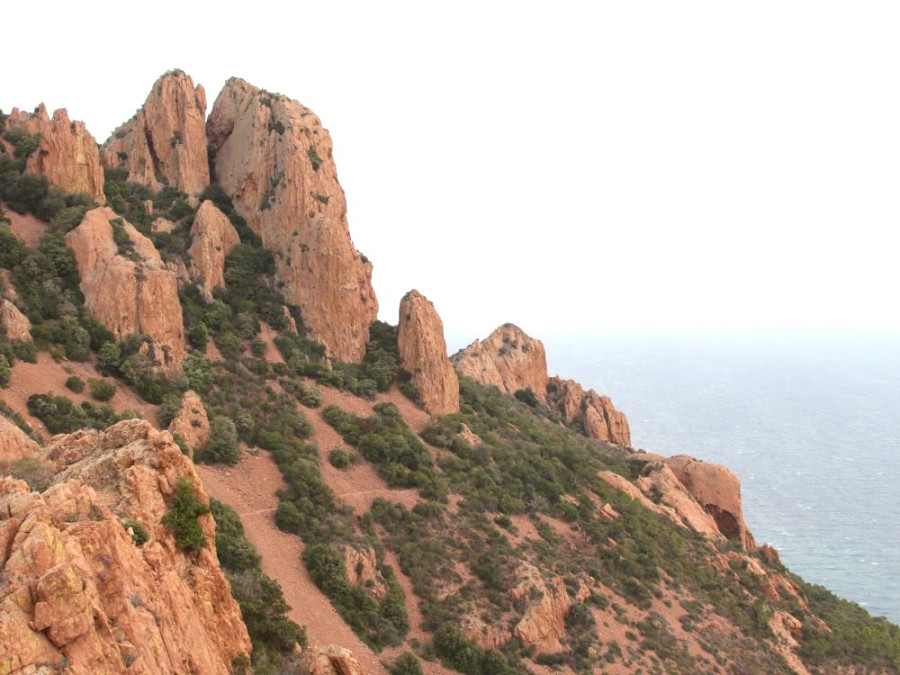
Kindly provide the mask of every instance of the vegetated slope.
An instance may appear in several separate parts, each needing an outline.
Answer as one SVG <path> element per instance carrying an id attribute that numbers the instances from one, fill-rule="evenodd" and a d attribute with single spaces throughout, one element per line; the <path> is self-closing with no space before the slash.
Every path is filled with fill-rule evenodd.
<path id="1" fill-rule="evenodd" d="M 142 412 L 167 427 L 188 388 L 200 395 L 210 421 L 210 437 L 194 458 L 235 467 L 205 474 L 238 513 L 220 508 L 217 516 L 233 542 L 257 538 L 265 557 L 261 564 L 284 581 L 299 617 L 311 603 L 339 636 L 357 635 L 360 655 L 375 670 L 377 653 L 397 672 L 414 672 L 438 658 L 449 668 L 468 673 L 573 672 L 896 672 L 900 664 L 899 629 L 789 574 L 771 549 L 757 549 L 721 504 L 707 500 L 676 463 L 592 440 L 577 431 L 627 442 L 627 428 L 598 395 L 558 381 L 555 393 L 519 388 L 505 392 L 460 378 L 459 413 L 431 418 L 419 408 L 415 374 L 401 370 L 396 327 L 381 322 L 359 325 L 375 304 L 369 290 L 351 326 L 329 326 L 333 341 L 361 360 L 351 364 L 328 358 L 320 342 L 328 307 L 292 306 L 281 293 L 285 282 L 300 278 L 284 268 L 323 253 L 306 241 L 291 241 L 291 231 L 257 232 L 277 208 L 306 208 L 303 230 L 336 226 L 343 251 L 368 289 L 369 264 L 350 245 L 332 162 L 317 153 L 331 142 L 316 139 L 320 124 L 300 105 L 232 81 L 234 107 L 217 116 L 215 149 L 231 146 L 221 158 L 210 157 L 212 183 L 191 195 L 153 172 L 157 185 L 130 182 L 125 167 L 107 166 L 103 188 L 112 216 L 87 195 L 67 193 L 28 166 L 42 139 L 1 119 L 0 197 L 11 211 L 32 214 L 41 225 L 17 229 L 29 234 L 28 246 L 14 230 L 0 223 L 0 255 L 4 292 L 31 324 L 30 340 L 0 335 L 0 386 L 31 373 L 7 403 L 10 412 L 37 419 L 51 432 L 86 426 L 102 429 L 118 419 L 125 390 L 143 399 Z M 184 339 L 172 361 L 152 335 L 120 335 L 108 314 L 92 315 L 84 294 L 99 292 L 90 307 L 104 306 L 103 285 L 87 288 L 78 270 L 101 248 L 107 264 L 141 277 L 149 260 L 178 278 L 178 295 L 160 316 L 180 315 Z M 254 557 L 235 542 L 226 566 L 254 643 L 252 667 L 270 673 L 292 660 L 293 644 L 302 637 L 282 616 L 268 616 L 265 607 L 283 608 L 279 592 L 243 567 Z M 299 158 L 280 148 L 275 161 L 259 155 L 249 194 L 239 194 L 234 182 L 216 183 L 216 171 L 232 171 L 243 140 L 233 134 L 244 123 L 266 144 L 301 133 Z M 204 255 L 203 269 L 190 254 L 202 228 L 193 228 L 201 207 L 227 231 L 226 218 L 240 239 L 225 256 Z M 66 367 L 80 380 L 95 372 L 107 381 L 89 390 L 100 400 L 116 382 L 111 408 L 76 395 L 77 381 L 63 382 L 74 394 L 60 395 Z M 71 252 L 65 235 L 82 226 L 87 213 L 103 220 L 94 245 Z M 32 462 L 16 460 L 8 470 L 40 484 L 45 477 Z M 196 135 L 176 131 L 192 158 L 198 154 Z M 524 340 L 500 338 L 497 350 L 524 349 Z M 261 449 L 260 458 L 239 463 L 243 447 Z M 296 539 L 275 540 L 271 522 Z M 277 234 L 279 261 L 264 243 Z M 526 382 L 508 368 L 501 382 Z M 291 184 L 311 186 L 312 193 L 291 194 Z M 310 333 L 304 325 L 304 310 L 317 321 Z M 270 459 L 284 479 L 278 490 Z M 276 173 L 300 172 L 295 183 Z M 315 241 L 331 241 L 320 228 Z M 251 484 L 259 468 L 266 480 Z M 546 370 L 532 374 L 544 385 Z"/>

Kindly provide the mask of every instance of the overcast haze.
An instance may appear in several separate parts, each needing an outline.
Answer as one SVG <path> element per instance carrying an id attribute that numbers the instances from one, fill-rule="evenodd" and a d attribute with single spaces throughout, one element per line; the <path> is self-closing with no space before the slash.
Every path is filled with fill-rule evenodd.
<path id="1" fill-rule="evenodd" d="M 353 241 L 375 264 L 374 282 L 384 320 L 396 323 L 399 298 L 414 287 L 434 301 L 452 342 L 467 342 L 510 320 L 534 335 L 798 328 L 898 331 L 900 176 L 900 11 L 894 2 L 781 2 L 473 3 L 360 3 L 218 4 L 206 11 L 186 2 L 157 2 L 132 9 L 128 3 L 5 3 L 1 108 L 65 107 L 102 142 L 141 105 L 157 76 L 180 67 L 206 88 L 209 109 L 226 78 L 233 75 L 303 102 L 317 113 L 331 133 Z"/>

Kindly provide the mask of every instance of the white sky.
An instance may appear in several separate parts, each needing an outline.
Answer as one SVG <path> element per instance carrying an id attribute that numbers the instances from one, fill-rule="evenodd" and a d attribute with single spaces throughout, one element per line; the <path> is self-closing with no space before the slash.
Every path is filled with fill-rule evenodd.
<path id="1" fill-rule="evenodd" d="M 350 229 L 355 243 L 375 264 L 374 282 L 384 319 L 396 324 L 400 295 L 415 287 L 435 302 L 452 342 L 467 342 L 510 320 L 535 336 L 660 330 L 705 331 L 771 327 L 898 330 L 897 292 L 900 287 L 900 5 L 894 2 L 620 2 L 488 3 L 368 2 L 214 3 L 182 2 L 141 4 L 89 2 L 5 3 L 0 108 L 67 107 L 72 118 L 84 120 L 100 142 L 142 104 L 156 77 L 179 66 L 205 87 L 210 108 L 225 79 L 233 74 L 301 101 L 316 111 L 332 134 L 340 180 L 348 196 Z"/>

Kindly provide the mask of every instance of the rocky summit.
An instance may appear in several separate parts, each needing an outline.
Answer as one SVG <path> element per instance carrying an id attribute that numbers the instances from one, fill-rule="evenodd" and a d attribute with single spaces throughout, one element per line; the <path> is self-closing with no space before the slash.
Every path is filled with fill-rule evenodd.
<path id="1" fill-rule="evenodd" d="M 450 357 L 436 306 L 415 289 L 401 298 L 396 324 L 379 320 L 370 262 L 353 245 L 329 135 L 316 115 L 299 102 L 232 77 L 217 96 L 207 119 L 204 88 L 178 69 L 159 77 L 142 107 L 99 148 L 84 123 L 69 121 L 66 111 L 0 114 L 0 675 L 127 673 L 358 675 L 679 674 L 900 673 L 900 628 L 790 573 L 772 546 L 758 546 L 744 519 L 740 478 L 721 464 L 634 449 L 628 420 L 608 396 L 548 372 L 545 346 L 510 322 Z"/>

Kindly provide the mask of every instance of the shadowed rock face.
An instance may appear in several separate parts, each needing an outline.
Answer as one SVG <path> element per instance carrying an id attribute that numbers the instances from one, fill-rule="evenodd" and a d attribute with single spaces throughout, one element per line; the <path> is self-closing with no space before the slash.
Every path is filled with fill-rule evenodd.
<path id="1" fill-rule="evenodd" d="M 196 195 L 203 191 L 210 181 L 205 130 L 206 96 L 201 85 L 194 87 L 192 79 L 181 71 L 172 71 L 161 76 L 154 85 L 144 105 L 133 118 L 118 128 L 100 149 L 104 166 L 123 169 L 128 172 L 128 180 L 148 185 L 154 192 L 166 186 L 174 187 L 189 194 Z"/>
<path id="2" fill-rule="evenodd" d="M 369 326 L 377 316 L 378 305 L 371 283 L 372 265 L 354 248 L 349 234 L 344 193 L 337 179 L 330 137 L 316 115 L 297 102 L 259 89 L 240 79 L 230 79 L 215 101 L 207 126 L 208 139 L 216 153 L 214 174 L 252 230 L 261 236 L 264 246 L 275 254 L 277 276 L 287 302 L 299 307 L 310 333 L 325 346 L 329 355 L 343 361 L 358 362 L 363 358 L 369 337 Z"/>
<path id="3" fill-rule="evenodd" d="M 14 108 L 7 123 L 8 129 L 19 128 L 31 134 L 41 133 L 41 141 L 37 150 L 27 159 L 25 171 L 45 176 L 51 184 L 70 192 L 84 192 L 97 201 L 104 201 L 104 176 L 96 141 L 82 122 L 71 122 L 65 109 L 56 110 L 51 119 L 42 103 L 33 114 L 24 113 Z"/>
<path id="4" fill-rule="evenodd" d="M 430 413 L 441 415 L 459 411 L 459 382 L 447 354 L 442 321 L 431 303 L 422 295 L 413 289 L 401 299 L 398 332 L 399 366 L 412 374 L 412 383 L 420 392 L 425 409 Z"/>
<path id="5" fill-rule="evenodd" d="M 89 210 L 80 225 L 66 235 L 67 245 L 73 250 L 81 280 L 81 289 L 85 297 L 85 304 L 92 314 L 120 339 L 130 334 L 142 334 L 152 337 L 153 356 L 165 367 L 178 368 L 185 357 L 185 335 L 175 273 L 166 267 L 152 242 L 128 223 L 120 220 L 109 207 Z M 113 221 L 121 221 L 121 226 L 132 247 L 127 255 L 120 252 L 113 238 Z"/>
<path id="6" fill-rule="evenodd" d="M 456 353 L 451 359 L 455 368 L 462 374 L 486 386 L 495 386 L 503 392 L 512 394 L 521 389 L 529 389 L 543 402 L 545 398 L 548 376 L 545 350 L 541 342 L 530 337 L 514 324 L 507 323 L 499 327 L 485 340 L 477 340 L 464 349 Z"/>
<path id="7" fill-rule="evenodd" d="M 68 667 L 72 673 L 152 672 L 230 674 L 233 657 L 250 654 L 250 641 L 215 554 L 215 528 L 211 515 L 199 516 L 199 523 L 209 543 L 196 554 L 186 554 L 177 548 L 171 531 L 160 522 L 169 509 L 178 479 L 186 479 L 204 502 L 206 497 L 192 465 L 166 432 L 156 432 L 147 422 L 129 419 L 99 434 L 85 431 L 54 439 L 39 455 L 58 471 L 52 485 L 42 494 L 30 493 L 25 483 L 9 478 L 0 479 L 0 638 L 0 672 L 29 672 L 40 664 Z M 124 518 L 141 523 L 148 531 L 149 539 L 139 546 L 123 523 Z"/>

